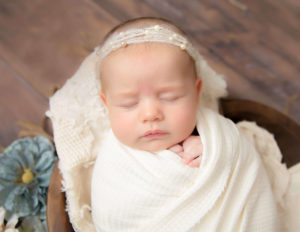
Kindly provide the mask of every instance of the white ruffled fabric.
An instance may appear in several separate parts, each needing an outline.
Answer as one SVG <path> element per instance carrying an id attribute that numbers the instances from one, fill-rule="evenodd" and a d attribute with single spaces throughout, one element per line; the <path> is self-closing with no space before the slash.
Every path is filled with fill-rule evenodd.
<path id="1" fill-rule="evenodd" d="M 187 218 L 182 213 L 167 215 L 166 209 L 160 212 L 168 216 L 163 218 L 157 217 L 153 218 L 158 224 L 151 228 L 152 224 L 145 224 L 142 231 L 168 231 L 160 229 L 166 227 L 176 219 L 181 220 L 178 216 L 180 215 L 188 221 L 183 227 L 192 229 L 211 224 L 209 219 L 206 224 L 199 223 L 192 225 L 199 217 L 203 222 L 205 218 L 216 219 L 215 228 L 234 228 L 232 222 L 236 220 L 239 211 L 232 210 L 232 215 L 220 209 L 214 211 L 214 207 L 219 206 L 221 200 L 225 200 L 224 210 L 232 205 L 236 206 L 240 203 L 235 201 L 235 195 L 241 196 L 241 192 L 249 192 L 249 186 L 259 185 L 267 179 L 257 177 L 266 176 L 257 156 L 242 155 L 243 159 L 250 160 L 256 167 L 250 169 L 258 171 L 251 177 L 254 183 L 249 183 L 245 180 L 241 180 L 239 184 L 231 186 L 239 186 L 238 190 L 231 189 L 226 184 L 224 192 L 220 187 L 223 182 L 230 183 L 231 179 L 238 183 L 239 176 L 228 176 L 230 171 L 235 174 L 235 165 L 242 165 L 244 169 L 248 169 L 247 165 L 230 161 L 239 161 L 239 155 L 232 154 L 233 160 L 227 159 L 219 163 L 216 159 L 210 159 L 209 153 L 218 154 L 219 144 L 213 144 L 212 134 L 219 136 L 216 128 L 232 128 L 224 134 L 222 139 L 218 137 L 226 149 L 242 146 L 238 141 L 243 144 L 251 143 L 253 154 L 259 154 L 267 171 L 280 214 L 284 227 L 281 231 L 298 231 L 300 227 L 299 217 L 300 213 L 300 164 L 288 170 L 281 162 L 281 154 L 273 137 L 270 133 L 252 123 L 246 122 L 238 123 L 238 131 L 229 120 L 220 120 L 226 122 L 218 124 L 219 116 L 209 113 L 213 118 L 205 117 L 209 123 L 205 126 L 211 128 L 206 132 L 208 140 L 202 141 L 207 144 L 201 168 L 190 171 L 183 175 L 182 182 L 186 181 L 185 185 L 187 189 L 180 202 L 175 200 L 173 204 L 166 200 L 165 204 L 170 204 L 168 209 L 181 209 L 172 212 L 185 212 L 189 209 L 196 213 Z M 75 232 L 95 231 L 91 213 L 91 179 L 95 161 L 101 150 L 105 147 L 103 143 L 110 128 L 106 114 L 98 95 L 97 66 L 99 59 L 94 51 L 84 61 L 78 70 L 50 100 L 50 109 L 46 114 L 51 118 L 54 132 L 54 139 L 59 159 L 59 165 L 63 178 L 63 187 L 67 198 L 67 210 Z M 165 151 L 163 157 L 167 159 L 162 162 L 169 162 L 174 164 L 175 170 L 191 170 L 187 167 L 178 166 L 176 155 L 171 157 L 169 151 Z M 217 74 L 203 61 L 202 71 L 208 78 Z M 242 134 L 246 135 L 247 141 L 242 137 L 237 141 L 226 142 L 228 134 Z M 216 99 L 209 99 L 215 102 L 225 92 L 225 86 L 222 80 L 219 84 L 220 89 L 216 89 Z M 208 201 L 201 199 L 206 193 L 208 185 L 211 189 Z M 219 180 L 213 173 L 213 170 L 224 173 Z M 251 224 L 251 221 L 242 221 L 241 225 Z M 253 212 L 257 210 L 245 208 L 245 212 Z M 197 202 L 197 206 L 190 203 L 190 199 Z M 168 175 L 175 175 L 168 168 Z M 199 126 L 199 132 L 205 134 Z M 261 204 L 254 204 L 257 209 Z M 205 210 L 204 207 L 211 208 L 211 210 Z M 211 180 L 205 181 L 204 176 Z M 193 178 L 198 181 L 191 183 Z M 212 104 L 214 110 L 217 104 Z M 212 118 L 218 120 L 213 123 Z M 257 218 L 253 214 L 250 218 Z M 173 230 L 182 232 L 187 230 Z M 265 194 L 269 195 L 268 188 Z M 195 195 L 198 190 L 200 195 Z M 117 197 L 123 193 L 117 193 Z M 175 184 L 174 188 L 180 187 Z M 183 187 L 179 192 L 184 191 Z M 266 188 L 261 188 L 258 192 Z M 214 189 L 215 185 L 219 188 Z"/>

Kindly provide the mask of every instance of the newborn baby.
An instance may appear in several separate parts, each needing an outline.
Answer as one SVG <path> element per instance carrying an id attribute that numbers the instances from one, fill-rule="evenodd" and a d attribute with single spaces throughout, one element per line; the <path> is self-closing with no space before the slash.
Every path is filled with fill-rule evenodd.
<path id="1" fill-rule="evenodd" d="M 98 67 L 101 85 L 100 97 L 107 110 L 111 129 L 102 143 L 94 168 L 91 186 L 92 216 L 96 231 L 214 231 L 251 231 L 255 228 L 259 231 L 277 231 L 277 210 L 268 180 L 256 151 L 251 147 L 232 122 L 198 104 L 204 97 L 208 107 L 211 92 L 217 85 L 212 78 L 211 91 L 207 86 L 203 89 L 206 93 L 202 93 L 202 79 L 199 69 L 200 57 L 181 31 L 170 23 L 157 19 L 139 19 L 119 26 L 108 35 L 98 53 L 101 61 Z"/>

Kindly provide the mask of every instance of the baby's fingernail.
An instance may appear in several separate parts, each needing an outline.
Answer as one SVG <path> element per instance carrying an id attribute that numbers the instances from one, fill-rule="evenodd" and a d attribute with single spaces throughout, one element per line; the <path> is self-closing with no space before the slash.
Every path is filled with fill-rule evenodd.
<path id="1" fill-rule="evenodd" d="M 182 162 L 183 160 L 183 163 L 187 164 L 191 161 L 189 159 L 183 158 Z"/>

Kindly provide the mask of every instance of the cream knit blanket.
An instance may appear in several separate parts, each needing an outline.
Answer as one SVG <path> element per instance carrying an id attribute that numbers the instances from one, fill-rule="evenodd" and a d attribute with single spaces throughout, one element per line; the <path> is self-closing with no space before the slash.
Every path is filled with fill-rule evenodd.
<path id="1" fill-rule="evenodd" d="M 146 170 L 142 176 L 134 176 L 134 173 L 126 173 L 135 177 L 135 181 L 149 180 L 156 177 L 157 183 L 142 183 L 151 187 L 148 192 L 137 185 L 133 192 L 140 197 L 146 197 L 141 193 L 148 193 L 149 199 L 141 204 L 133 204 L 127 210 L 136 215 L 135 210 L 140 213 L 137 218 L 132 218 L 131 224 L 136 219 L 143 219 L 143 229 L 134 231 L 167 231 L 168 226 L 179 225 L 172 232 L 180 232 L 189 231 L 180 228 L 185 228 L 204 231 L 227 231 L 220 228 L 241 228 L 251 232 L 251 226 L 259 225 L 264 220 L 266 224 L 260 226 L 270 226 L 268 219 L 261 219 L 259 215 L 270 213 L 272 222 L 272 198 L 265 174 L 264 167 L 267 172 L 277 204 L 284 227 L 281 231 L 299 231 L 300 225 L 300 164 L 288 169 L 281 162 L 282 155 L 273 137 L 270 133 L 250 122 L 240 122 L 236 126 L 230 121 L 211 111 L 200 108 L 198 130 L 202 137 L 204 148 L 204 153 L 200 169 L 192 169 L 181 164 L 177 155 L 167 151 L 155 154 L 147 154 L 148 166 L 138 166 L 137 171 Z M 67 210 L 75 232 L 95 231 L 91 213 L 91 176 L 96 158 L 102 159 L 100 150 L 106 148 L 103 143 L 110 128 L 98 95 L 97 66 L 99 59 L 93 51 L 84 61 L 78 70 L 67 82 L 50 100 L 50 109 L 46 114 L 51 118 L 54 131 L 54 139 L 59 159 L 59 167 L 63 177 L 63 189 L 66 193 Z M 129 217 L 122 211 L 130 201 L 134 202 L 133 195 L 124 195 L 134 183 L 122 177 L 123 181 L 118 187 L 126 190 L 114 193 L 114 199 L 110 203 L 118 203 L 124 198 L 128 199 L 115 207 L 123 213 L 122 217 Z M 104 224 L 106 219 L 101 212 L 108 209 L 107 203 L 100 199 L 105 207 L 95 211 L 95 217 L 99 216 Z M 162 168 L 156 171 L 153 165 L 152 174 L 148 171 L 149 165 L 157 161 L 161 161 Z M 106 172 L 112 172 L 112 178 L 121 173 L 119 169 L 105 167 Z M 151 196 L 151 193 L 171 193 L 170 200 L 163 201 L 169 196 L 161 195 Z M 113 164 L 115 168 L 121 160 L 117 158 Z M 158 205 L 164 205 L 159 209 L 160 214 L 152 213 L 158 209 Z M 265 199 L 266 195 L 271 195 L 270 199 Z M 252 225 L 252 219 L 258 223 Z M 166 188 L 174 183 L 173 188 Z M 111 147 L 111 149 L 119 149 L 120 147 Z M 215 75 L 212 71 L 207 75 Z M 152 204 L 158 199 L 162 199 L 157 201 L 156 205 Z M 140 207 L 147 209 L 145 213 Z M 263 168 L 259 159 L 263 161 Z M 169 183 L 167 179 L 174 181 Z M 108 192 L 112 189 L 106 188 Z M 146 155 L 141 155 L 140 159 Z"/>
<path id="2" fill-rule="evenodd" d="M 145 232 L 159 232 L 218 231 L 279 231 L 276 205 L 268 178 L 258 154 L 254 148 L 245 138 L 231 121 L 208 109 L 201 109 L 198 122 L 198 130 L 201 136 L 204 149 L 200 168 L 191 168 L 183 164 L 180 157 L 169 150 L 165 150 L 153 153 L 133 149 L 121 144 L 110 131 L 103 145 L 95 165 L 92 180 L 92 213 L 96 230 L 100 232 L 119 231 L 134 232 L 138 231 Z"/>

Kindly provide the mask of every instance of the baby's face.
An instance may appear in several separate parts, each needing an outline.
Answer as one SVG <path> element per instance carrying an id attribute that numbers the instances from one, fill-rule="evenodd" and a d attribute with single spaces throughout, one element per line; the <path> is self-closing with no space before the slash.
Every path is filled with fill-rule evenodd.
<path id="1" fill-rule="evenodd" d="M 173 45 L 157 43 L 149 44 L 135 44 L 118 50 L 105 58 L 101 66 L 101 71 L 103 90 L 100 94 L 101 99 L 107 107 L 112 129 L 119 141 L 128 146 L 136 149 L 150 151 L 157 151 L 166 149 L 175 144 L 180 142 L 189 136 L 192 132 L 196 124 L 196 113 L 198 102 L 198 98 L 201 86 L 201 82 L 196 76 L 192 61 L 186 52 Z"/>

